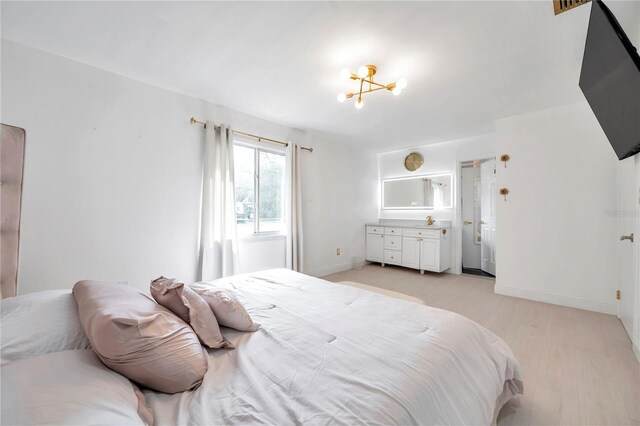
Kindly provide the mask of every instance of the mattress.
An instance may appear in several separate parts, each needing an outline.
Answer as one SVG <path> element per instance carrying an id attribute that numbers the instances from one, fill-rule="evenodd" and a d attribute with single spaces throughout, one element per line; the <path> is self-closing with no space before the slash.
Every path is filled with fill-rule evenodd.
<path id="1" fill-rule="evenodd" d="M 162 425 L 187 424 L 279 424 L 365 424 L 369 425 L 416 424 L 493 424 L 501 406 L 513 396 L 523 391 L 520 367 L 511 350 L 500 338 L 476 323 L 458 314 L 326 281 L 283 269 L 229 277 L 207 283 L 212 286 L 233 290 L 260 327 L 257 332 L 248 333 L 222 328 L 225 336 L 237 349 L 209 350 L 209 369 L 200 387 L 193 391 L 170 395 L 146 390 L 145 397 L 154 413 L 155 423 Z"/>

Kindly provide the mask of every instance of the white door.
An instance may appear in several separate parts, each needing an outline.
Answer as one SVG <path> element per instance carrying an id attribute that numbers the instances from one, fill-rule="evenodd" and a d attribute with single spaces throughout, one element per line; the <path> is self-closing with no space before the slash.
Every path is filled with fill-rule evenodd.
<path id="1" fill-rule="evenodd" d="M 618 306 L 618 315 L 632 341 L 633 337 L 634 298 L 636 297 L 634 285 L 638 259 L 634 255 L 634 249 L 638 242 L 638 229 L 636 229 L 636 219 L 632 213 L 637 211 L 640 194 L 636 193 L 636 183 L 634 157 L 619 162 L 618 173 L 618 229 L 619 233 L 618 237 L 634 235 L 634 243 L 629 239 L 620 239 L 619 244 L 619 284 L 620 298 Z"/>
<path id="2" fill-rule="evenodd" d="M 495 275 L 496 271 L 495 248 L 496 222 L 496 174 L 495 170 L 496 164 L 495 158 L 481 164 L 481 185 L 482 189 L 481 202 L 481 269 L 490 274 Z"/>
<path id="3" fill-rule="evenodd" d="M 479 228 L 477 226 L 480 219 L 480 208 L 479 197 L 481 190 L 479 186 L 480 182 L 480 167 L 463 167 L 461 172 L 462 180 L 462 217 L 463 221 L 462 232 L 462 265 L 466 268 L 480 269 L 481 265 L 481 249 L 475 234 Z"/>
<path id="4" fill-rule="evenodd" d="M 418 238 L 410 237 L 403 237 L 402 250 L 402 266 L 411 268 L 416 269 L 420 269 L 420 246 Z"/>
<path id="5" fill-rule="evenodd" d="M 377 234 L 367 234 L 366 245 L 366 260 L 370 261 L 379 262 L 383 262 L 383 255 L 384 251 L 383 248 L 383 244 L 384 240 L 383 235 Z"/>
<path id="6" fill-rule="evenodd" d="M 420 271 L 425 270 L 438 271 L 439 267 L 439 240 L 433 239 L 423 239 L 420 243 Z"/>

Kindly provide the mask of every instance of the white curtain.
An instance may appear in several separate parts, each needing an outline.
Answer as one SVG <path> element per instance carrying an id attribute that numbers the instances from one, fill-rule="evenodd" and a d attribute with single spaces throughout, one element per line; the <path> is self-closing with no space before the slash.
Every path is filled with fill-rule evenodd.
<path id="1" fill-rule="evenodd" d="M 287 149 L 286 162 L 286 214 L 287 234 L 286 267 L 295 271 L 302 272 L 303 264 L 303 241 L 302 218 L 301 186 L 300 171 L 300 154 L 301 150 L 297 144 L 289 142 Z"/>
<path id="2" fill-rule="evenodd" d="M 200 271 L 200 280 L 207 281 L 238 273 L 238 244 L 236 226 L 236 221 L 234 181 L 233 138 L 232 128 L 223 124 L 216 128 L 213 122 L 207 122 L 206 129 L 201 226 Z"/>

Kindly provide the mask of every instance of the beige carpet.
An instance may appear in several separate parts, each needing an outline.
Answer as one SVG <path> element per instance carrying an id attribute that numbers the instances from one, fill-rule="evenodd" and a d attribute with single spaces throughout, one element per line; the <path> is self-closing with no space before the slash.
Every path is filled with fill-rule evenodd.
<path id="1" fill-rule="evenodd" d="M 421 299 L 407 295 L 402 293 L 381 288 L 369 285 L 351 281 L 342 281 L 337 283 L 339 284 L 346 285 L 357 288 L 385 295 L 391 297 L 411 302 L 421 304 L 425 304 Z"/>

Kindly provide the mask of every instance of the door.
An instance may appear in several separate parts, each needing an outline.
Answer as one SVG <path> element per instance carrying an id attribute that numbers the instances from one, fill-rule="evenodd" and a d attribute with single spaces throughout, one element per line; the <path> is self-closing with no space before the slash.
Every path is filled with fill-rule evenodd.
<path id="1" fill-rule="evenodd" d="M 383 248 L 383 244 L 384 240 L 383 235 L 377 234 L 367 234 L 366 247 L 366 260 L 378 262 L 383 262 L 383 255 L 384 251 Z"/>
<path id="2" fill-rule="evenodd" d="M 636 218 L 633 214 L 626 214 L 626 212 L 637 212 L 640 194 L 636 193 L 636 183 L 634 157 L 619 162 L 618 171 L 618 225 L 619 237 L 627 237 L 634 233 L 634 243 L 629 239 L 619 239 L 619 283 L 620 299 L 618 305 L 618 315 L 632 341 L 633 337 L 634 300 L 636 296 L 634 283 L 636 282 L 637 260 L 633 250 L 638 243 L 638 232 Z"/>
<path id="3" fill-rule="evenodd" d="M 496 210 L 495 206 L 496 202 L 496 170 L 495 172 L 496 162 L 494 158 L 481 164 L 481 186 L 482 190 L 481 199 L 481 270 L 495 276 L 496 271 L 495 248 L 496 222 Z"/>
<path id="4" fill-rule="evenodd" d="M 463 167 L 461 171 L 462 181 L 462 217 L 463 221 L 462 232 L 462 267 L 467 268 L 480 269 L 481 265 L 481 258 L 480 237 L 476 235 L 480 219 L 480 201 L 479 197 L 481 190 L 480 167 Z"/>
<path id="5" fill-rule="evenodd" d="M 439 240 L 435 239 L 423 239 L 420 243 L 420 270 L 424 270 L 439 271 Z"/>
<path id="6" fill-rule="evenodd" d="M 402 252 L 402 266 L 415 269 L 420 269 L 420 246 L 418 238 L 410 237 L 403 237 Z"/>

